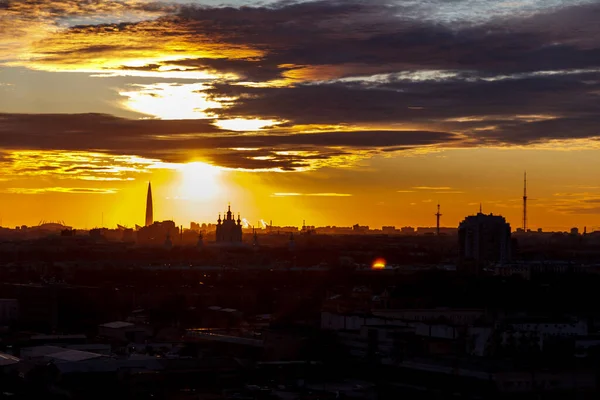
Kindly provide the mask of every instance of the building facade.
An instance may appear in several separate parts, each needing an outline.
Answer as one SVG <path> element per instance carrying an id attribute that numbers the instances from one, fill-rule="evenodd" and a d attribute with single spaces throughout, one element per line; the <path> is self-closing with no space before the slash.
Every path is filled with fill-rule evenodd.
<path id="1" fill-rule="evenodd" d="M 459 253 L 460 265 L 465 268 L 470 266 L 478 271 L 485 266 L 495 264 L 504 264 L 509 262 L 511 258 L 511 227 L 506 221 L 504 217 L 491 214 L 487 215 L 480 212 L 476 215 L 467 217 L 459 224 Z"/>
<path id="2" fill-rule="evenodd" d="M 176 226 L 174 221 L 165 221 L 159 222 L 157 221 L 152 224 L 141 228 L 137 233 L 137 243 L 141 245 L 149 245 L 158 246 L 162 245 L 166 247 L 169 247 L 173 245 L 172 241 L 178 239 L 181 230 Z"/>

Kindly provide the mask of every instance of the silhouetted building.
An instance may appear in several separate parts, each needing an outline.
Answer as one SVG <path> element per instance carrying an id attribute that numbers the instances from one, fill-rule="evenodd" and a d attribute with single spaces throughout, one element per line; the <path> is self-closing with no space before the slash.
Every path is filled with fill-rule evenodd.
<path id="1" fill-rule="evenodd" d="M 168 241 L 172 246 L 171 238 L 177 238 L 180 230 L 173 221 L 165 221 L 161 222 L 155 222 L 149 226 L 141 228 L 137 233 L 137 239 L 139 244 L 150 245 L 162 245 L 167 246 Z"/>
<path id="2" fill-rule="evenodd" d="M 19 313 L 18 314 L 19 308 L 18 299 L 0 299 L 0 325 L 7 325 L 10 323 L 17 321 Z"/>
<path id="3" fill-rule="evenodd" d="M 229 205 L 228 210 L 224 215 L 224 219 L 222 221 L 220 213 L 219 216 L 216 232 L 216 239 L 217 243 L 242 243 L 242 222 L 239 213 L 237 221 L 234 218 Z"/>
<path id="4" fill-rule="evenodd" d="M 385 234 L 395 234 L 399 232 L 397 231 L 395 226 L 383 226 L 382 229 L 382 233 Z"/>
<path id="5" fill-rule="evenodd" d="M 360 226 L 359 224 L 355 224 L 352 228 L 353 228 L 353 233 L 356 234 L 364 234 L 368 233 L 369 229 L 369 226 Z"/>
<path id="6" fill-rule="evenodd" d="M 415 228 L 411 227 L 402 227 L 401 229 L 401 233 L 406 234 L 413 235 L 415 232 Z"/>
<path id="7" fill-rule="evenodd" d="M 150 181 L 148 185 L 147 200 L 146 209 L 145 226 L 149 226 L 153 224 L 154 221 L 153 216 L 153 203 L 151 185 Z"/>
<path id="8" fill-rule="evenodd" d="M 474 216 L 469 216 L 459 224 L 459 250 L 460 266 L 462 270 L 470 270 L 470 272 L 477 272 L 483 267 L 490 264 L 505 263 L 509 262 L 511 257 L 511 228 L 503 216 L 487 215 L 480 212 Z"/>
<path id="9" fill-rule="evenodd" d="M 172 244 L 170 233 L 168 232 L 167 231 L 166 238 L 164 243 L 164 247 L 167 249 L 171 249 L 173 246 L 173 242 Z"/>

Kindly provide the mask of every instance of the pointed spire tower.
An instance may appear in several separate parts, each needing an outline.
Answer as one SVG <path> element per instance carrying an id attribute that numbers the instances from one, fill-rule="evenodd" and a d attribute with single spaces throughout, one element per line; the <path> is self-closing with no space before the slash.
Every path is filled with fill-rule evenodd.
<path id="1" fill-rule="evenodd" d="M 153 224 L 154 223 L 153 212 L 153 204 L 152 193 L 151 184 L 149 181 L 147 195 L 146 213 L 145 222 L 145 226 L 149 226 Z"/>
<path id="2" fill-rule="evenodd" d="M 436 235 L 439 236 L 440 236 L 440 220 L 442 215 L 440 211 L 440 205 L 438 202 L 437 209 L 437 213 L 435 214 L 436 218 Z"/>
<path id="3" fill-rule="evenodd" d="M 523 203 L 523 219 L 522 224 L 523 228 L 522 228 L 524 232 L 527 232 L 528 227 L 527 210 L 527 202 L 528 198 L 527 193 L 527 174 L 525 171 L 524 176 L 524 182 Z"/>

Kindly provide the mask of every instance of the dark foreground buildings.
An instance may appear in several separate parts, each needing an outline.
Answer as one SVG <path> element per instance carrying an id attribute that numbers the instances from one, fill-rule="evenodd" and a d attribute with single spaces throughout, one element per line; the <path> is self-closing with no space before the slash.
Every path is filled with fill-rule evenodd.
<path id="1" fill-rule="evenodd" d="M 340 398 L 395 399 L 562 399 L 597 398 L 600 358 L 600 263 L 600 235 L 517 233 L 518 246 L 511 244 L 510 228 L 503 217 L 481 214 L 469 217 L 460 225 L 460 235 L 424 235 L 370 234 L 326 235 L 307 230 L 292 234 L 274 231 L 263 234 L 256 246 L 239 245 L 243 221 L 228 210 L 214 230 L 206 226 L 184 232 L 171 221 L 156 222 L 137 231 L 150 246 L 76 236 L 55 236 L 37 240 L 0 242 L 0 398 L 103 399 L 112 397 L 138 399 L 336 399 Z M 199 238 L 225 245 L 198 246 Z M 384 269 L 372 269 L 373 261 L 385 259 Z M 455 266 L 464 269 L 472 274 L 457 273 Z"/>

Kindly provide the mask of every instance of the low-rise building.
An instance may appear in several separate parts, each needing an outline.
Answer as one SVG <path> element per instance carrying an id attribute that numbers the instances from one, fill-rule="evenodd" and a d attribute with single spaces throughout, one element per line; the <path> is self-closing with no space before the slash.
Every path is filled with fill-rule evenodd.
<path id="1" fill-rule="evenodd" d="M 114 322 L 106 323 L 99 326 L 98 333 L 101 336 L 109 339 L 127 342 L 142 343 L 151 333 L 149 327 L 137 325 L 129 322 L 117 321 Z"/>
<path id="2" fill-rule="evenodd" d="M 573 339 L 586 336 L 589 331 L 587 322 L 585 320 L 572 318 L 573 319 L 556 320 L 541 318 L 518 318 L 499 322 L 496 328 L 500 334 L 502 346 L 522 346 L 525 342 L 529 345 L 543 350 L 545 343 L 550 340 L 555 342 L 561 339 Z"/>
<path id="3" fill-rule="evenodd" d="M 0 299 L 0 326 L 8 325 L 12 323 L 17 321 L 19 317 L 19 305 L 17 299 Z"/>

